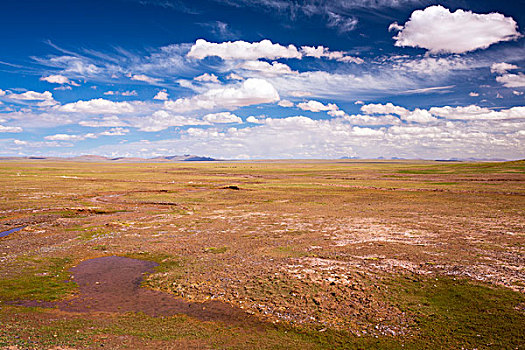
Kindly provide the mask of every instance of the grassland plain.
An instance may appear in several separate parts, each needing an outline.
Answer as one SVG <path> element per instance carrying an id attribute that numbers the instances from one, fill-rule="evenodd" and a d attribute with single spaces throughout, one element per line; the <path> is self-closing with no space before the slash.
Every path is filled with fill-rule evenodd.
<path id="1" fill-rule="evenodd" d="M 26 226 L 21 230 L 0 239 L 0 347 L 15 349 L 57 349 L 134 348 L 292 349 L 375 348 L 382 349 L 467 348 L 519 349 L 525 347 L 525 273 L 524 269 L 525 219 L 525 161 L 492 163 L 387 161 L 340 161 L 156 163 L 140 164 L 82 163 L 41 161 L 5 162 L 0 163 L 0 231 Z M 86 259 L 115 255 L 157 261 L 156 271 L 144 278 L 143 287 L 173 294 L 190 302 L 222 301 L 255 316 L 264 326 L 200 320 L 184 315 L 156 317 L 141 313 L 92 312 L 74 313 L 51 308 L 13 306 L 15 300 L 55 301 L 71 298 L 79 291 L 68 270 Z"/>

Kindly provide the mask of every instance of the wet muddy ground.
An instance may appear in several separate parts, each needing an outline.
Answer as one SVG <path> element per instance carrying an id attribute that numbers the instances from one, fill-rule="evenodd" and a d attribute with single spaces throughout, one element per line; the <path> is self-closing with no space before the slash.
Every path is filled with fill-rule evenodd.
<path id="1" fill-rule="evenodd" d="M 68 300 L 53 302 L 47 302 L 26 300 L 12 303 L 14 305 L 33 307 L 57 308 L 63 311 L 84 313 L 89 312 L 110 312 L 117 313 L 140 312 L 150 316 L 170 316 L 183 314 L 202 321 L 211 321 L 238 324 L 263 324 L 253 316 L 226 303 L 218 301 L 210 301 L 201 303 L 189 302 L 182 298 L 178 298 L 168 293 L 142 288 L 141 284 L 144 276 L 151 273 L 158 264 L 154 262 L 116 256 L 107 256 L 84 261 L 71 269 L 71 279 L 79 286 L 79 294 Z"/>

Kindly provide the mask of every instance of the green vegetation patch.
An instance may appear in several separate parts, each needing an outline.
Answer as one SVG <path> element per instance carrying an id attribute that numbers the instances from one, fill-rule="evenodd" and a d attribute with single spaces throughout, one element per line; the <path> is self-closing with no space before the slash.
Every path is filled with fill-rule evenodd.
<path id="1" fill-rule="evenodd" d="M 440 348 L 493 348 L 504 349 L 517 348 L 525 343 L 525 314 L 524 310 L 525 296 L 517 292 L 499 287 L 491 287 L 467 280 L 458 280 L 447 276 L 437 278 L 425 278 L 413 280 L 411 278 L 392 280 L 387 297 L 404 311 L 415 317 L 415 324 L 411 330 L 416 336 L 411 343 L 416 348 L 420 347 L 425 348 L 431 344 Z"/>
<path id="2" fill-rule="evenodd" d="M 205 248 L 205 251 L 206 253 L 219 254 L 225 253 L 228 249 L 228 247 L 226 246 L 222 247 L 209 247 Z"/>
<path id="3" fill-rule="evenodd" d="M 37 258 L 27 259 L 26 257 L 26 261 L 18 261 L 24 266 L 15 277 L 0 279 L 0 299 L 5 301 L 22 300 L 33 300 L 52 301 L 61 299 L 75 290 L 77 286 L 76 283 L 71 282 L 65 283 L 70 277 L 68 270 L 73 264 L 71 258 Z"/>

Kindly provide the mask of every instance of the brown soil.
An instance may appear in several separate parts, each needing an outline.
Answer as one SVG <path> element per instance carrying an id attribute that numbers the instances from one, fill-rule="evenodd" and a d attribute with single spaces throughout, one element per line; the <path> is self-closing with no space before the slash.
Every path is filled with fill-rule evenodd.
<path id="1" fill-rule="evenodd" d="M 83 261 L 77 266 L 71 269 L 73 280 L 79 285 L 80 293 L 77 297 L 64 301 L 54 302 L 24 301 L 16 302 L 17 305 L 47 307 L 57 307 L 61 310 L 71 312 L 114 312 L 118 313 L 135 312 L 142 312 L 151 316 L 170 316 L 180 314 L 184 314 L 202 321 L 218 321 L 227 323 L 244 324 L 248 323 L 254 325 L 262 323 L 252 316 L 226 303 L 218 301 L 209 301 L 202 303 L 188 302 L 181 298 L 177 298 L 170 294 L 139 287 L 144 275 L 152 272 L 157 264 L 154 262 L 116 256 L 107 256 Z"/>

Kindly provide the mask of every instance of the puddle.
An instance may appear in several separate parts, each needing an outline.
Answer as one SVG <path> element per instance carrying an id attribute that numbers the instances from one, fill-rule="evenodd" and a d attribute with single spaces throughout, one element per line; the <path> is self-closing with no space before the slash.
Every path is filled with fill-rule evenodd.
<path id="1" fill-rule="evenodd" d="M 16 302 L 16 305 L 27 306 L 52 307 L 69 312 L 113 312 L 117 313 L 142 312 L 151 316 L 170 316 L 180 314 L 184 314 L 202 321 L 219 321 L 227 323 L 246 324 L 262 324 L 259 320 L 243 311 L 226 303 L 218 301 L 209 301 L 202 303 L 189 302 L 165 292 L 156 291 L 139 287 L 144 275 L 152 272 L 158 264 L 154 262 L 115 256 L 109 256 L 84 261 L 70 270 L 73 276 L 73 280 L 78 284 L 80 293 L 72 299 L 56 302 L 22 301 Z"/>
<path id="2" fill-rule="evenodd" d="M 23 227 L 19 227 L 15 228 L 5 231 L 0 232 L 0 238 L 5 237 L 11 234 L 12 233 L 19 231 L 25 228 L 27 226 L 21 226 Z"/>

